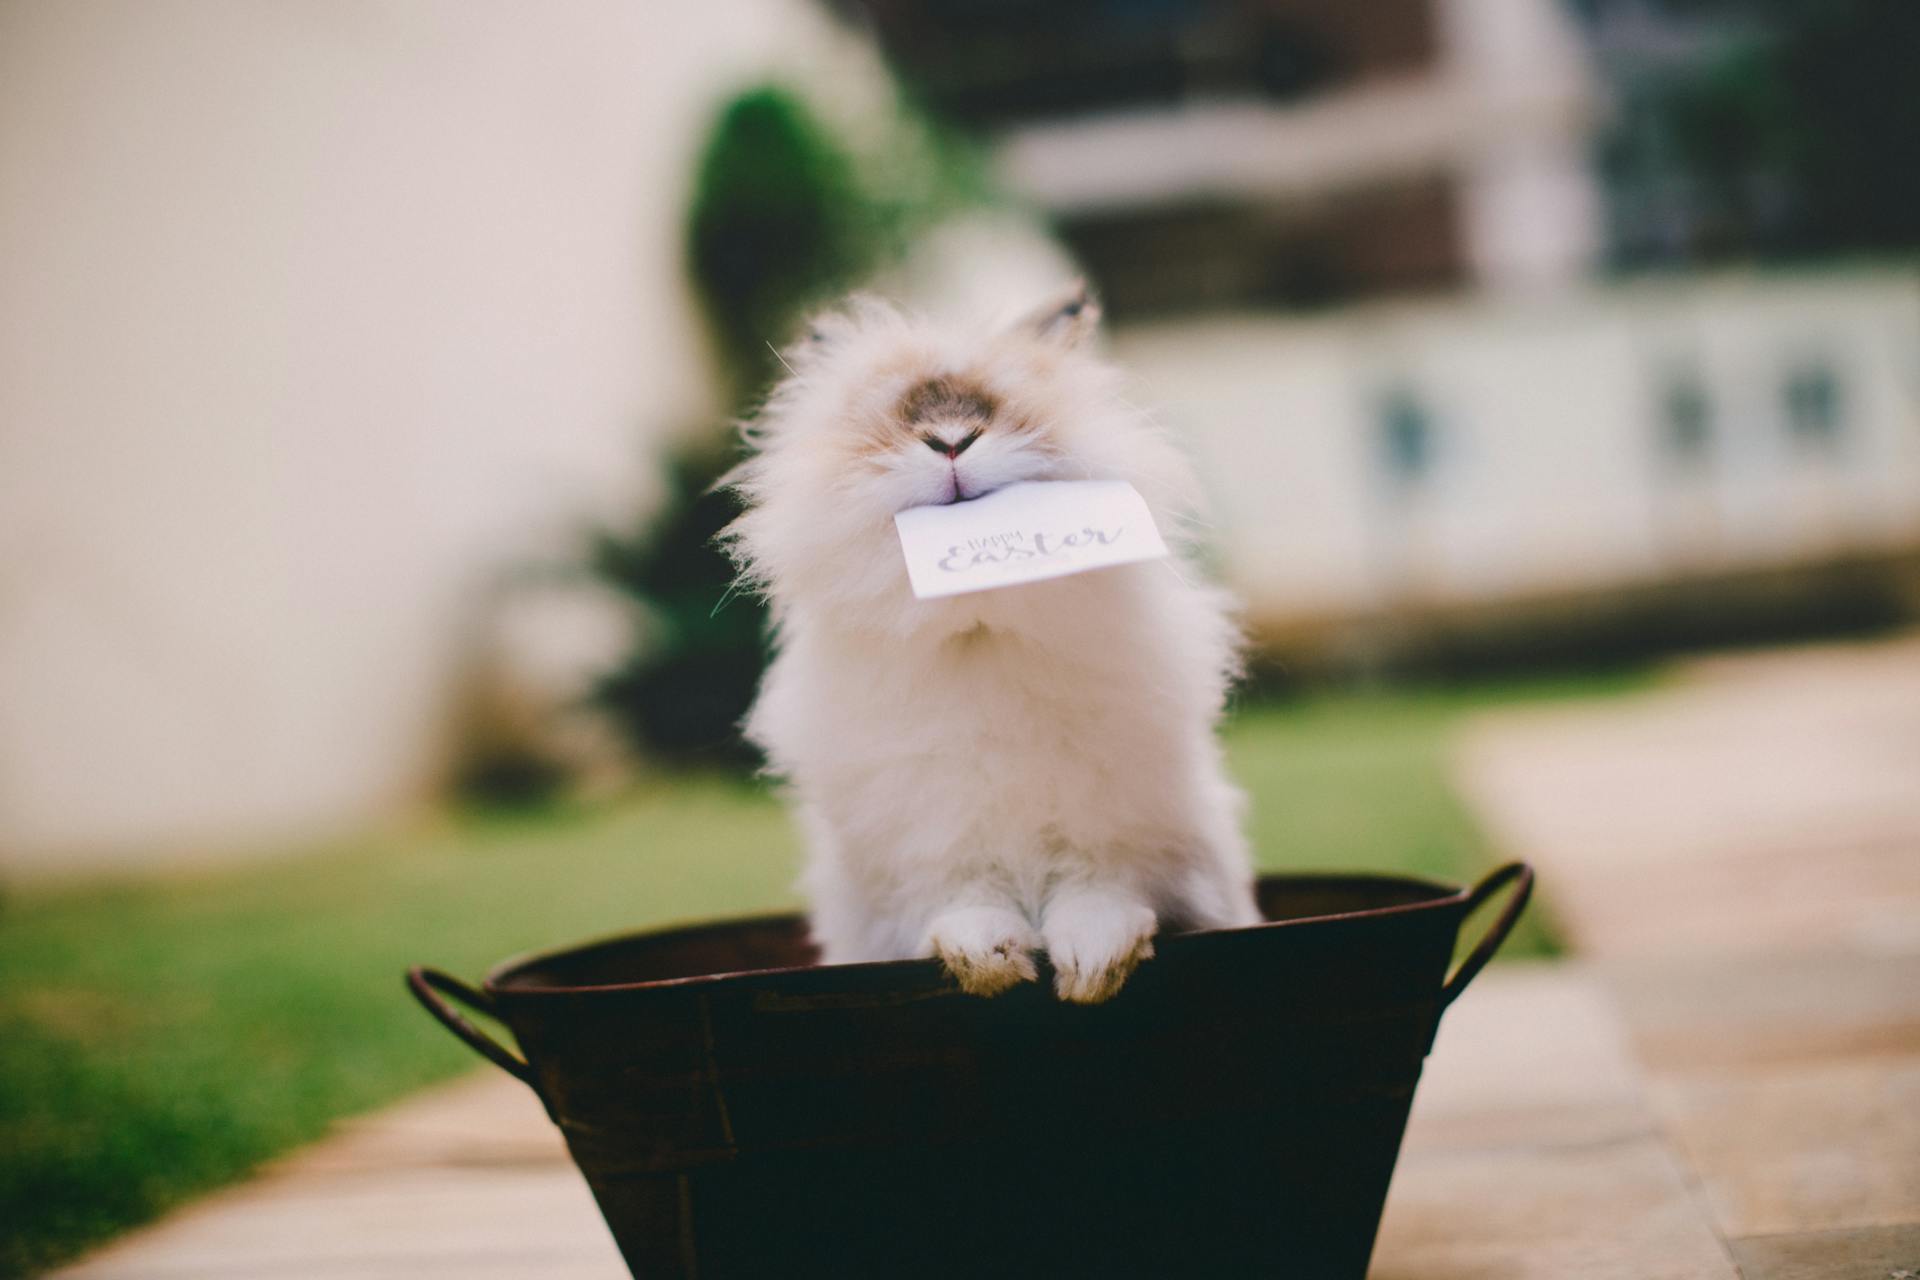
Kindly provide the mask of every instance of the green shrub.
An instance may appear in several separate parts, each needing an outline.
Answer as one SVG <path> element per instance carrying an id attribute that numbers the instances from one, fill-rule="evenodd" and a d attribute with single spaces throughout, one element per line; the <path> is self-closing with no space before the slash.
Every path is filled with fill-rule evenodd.
<path id="1" fill-rule="evenodd" d="M 656 759 L 738 765 L 752 764 L 753 756 L 736 728 L 749 706 L 766 660 L 766 608 L 752 593 L 727 591 L 733 568 L 713 539 L 738 511 L 732 495 L 712 488 L 736 454 L 729 437 L 718 433 L 698 445 L 683 447 L 667 460 L 668 494 L 656 518 L 630 536 L 602 535 L 595 544 L 595 569 L 609 584 L 641 601 L 648 622 L 637 646 L 599 683 L 598 701 L 613 712 L 634 745 Z"/>
<path id="2" fill-rule="evenodd" d="M 800 310 L 822 296 L 849 285 L 873 266 L 884 247 L 881 212 L 862 193 L 852 156 L 794 94 L 777 87 L 761 87 L 740 95 L 724 108 L 701 157 L 688 227 L 688 260 L 693 279 L 739 394 L 761 380 L 771 356 L 767 345 L 784 341 Z"/>

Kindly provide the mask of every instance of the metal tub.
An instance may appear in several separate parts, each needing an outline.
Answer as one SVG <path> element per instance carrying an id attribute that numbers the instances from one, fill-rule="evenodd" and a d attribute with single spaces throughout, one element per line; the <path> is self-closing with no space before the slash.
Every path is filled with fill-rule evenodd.
<path id="1" fill-rule="evenodd" d="M 1114 1000 L 1091 1008 L 1057 1001 L 1048 975 L 990 1000 L 960 994 L 933 961 L 817 966 L 800 916 L 771 916 L 642 933 L 504 964 L 476 990 L 433 968 L 409 971 L 411 991 L 451 1032 L 533 1088 L 564 1135 L 635 1277 L 1280 1275 L 1316 1280 L 1364 1276 L 1416 1083 L 1441 1015 L 1501 944 L 1527 902 L 1533 873 L 1510 863 L 1468 890 L 1399 876 L 1268 876 L 1258 884 L 1266 925 L 1167 936 Z M 1451 975 L 1457 932 L 1473 909 L 1510 886 L 1503 910 Z M 510 1028 L 524 1058 L 483 1034 L 444 997 L 494 1016 Z"/>

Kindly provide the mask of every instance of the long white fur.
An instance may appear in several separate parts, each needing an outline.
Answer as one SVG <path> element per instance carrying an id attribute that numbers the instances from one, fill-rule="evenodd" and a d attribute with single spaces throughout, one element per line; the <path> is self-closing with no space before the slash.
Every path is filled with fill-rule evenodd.
<path id="1" fill-rule="evenodd" d="M 1171 544 L 1187 546 L 1197 487 L 1182 454 L 1121 395 L 1118 373 L 1088 350 L 1098 308 L 1079 291 L 994 330 L 944 329 L 874 301 L 855 301 L 785 354 L 792 371 L 747 430 L 754 452 L 734 478 L 747 510 L 726 534 L 746 580 L 772 600 L 778 649 L 746 728 L 789 784 L 810 851 L 803 883 L 812 905 L 812 929 L 828 963 L 938 955 L 966 990 L 988 995 L 1037 975 L 1031 953 L 1046 948 L 1062 998 L 1094 1002 L 1112 995 L 1150 951 L 1155 930 L 1247 924 L 1258 920 L 1240 821 L 1242 798 L 1225 776 L 1214 730 L 1238 656 L 1227 596 L 1205 583 L 1187 556 L 931 601 L 912 596 L 892 521 L 895 511 L 1034 479 L 1126 479 L 1142 493 Z M 918 382 L 943 374 L 983 388 L 1002 406 L 969 449 L 949 459 L 917 436 L 959 440 L 970 422 L 900 423 L 900 398 Z"/>

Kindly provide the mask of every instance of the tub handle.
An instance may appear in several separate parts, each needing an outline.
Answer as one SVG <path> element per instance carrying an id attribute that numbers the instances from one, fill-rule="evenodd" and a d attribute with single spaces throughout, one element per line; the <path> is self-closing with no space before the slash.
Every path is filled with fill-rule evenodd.
<path id="1" fill-rule="evenodd" d="M 442 992 L 470 1008 L 493 1018 L 497 1015 L 491 998 L 439 969 L 414 965 L 407 973 L 407 986 L 418 1002 L 439 1022 L 471 1048 L 539 1093 L 540 1089 L 530 1065 L 483 1032 L 442 998 Z"/>
<path id="2" fill-rule="evenodd" d="M 1440 996 L 1440 1008 L 1444 1009 L 1454 1001 L 1499 949 L 1519 918 L 1531 895 L 1534 879 L 1533 868 L 1522 862 L 1512 862 L 1495 869 L 1478 882 L 1467 897 L 1463 921 L 1511 881 L 1516 885 L 1506 905 L 1486 933 L 1444 984 Z"/>

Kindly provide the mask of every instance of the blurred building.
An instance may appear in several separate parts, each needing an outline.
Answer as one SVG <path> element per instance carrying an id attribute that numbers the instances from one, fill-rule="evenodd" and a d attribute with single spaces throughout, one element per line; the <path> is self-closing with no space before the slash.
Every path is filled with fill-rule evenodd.
<path id="1" fill-rule="evenodd" d="M 1010 187 L 1049 213 L 1108 299 L 1122 356 L 1197 451 L 1219 499 L 1221 552 L 1263 641 L 1286 662 L 1344 665 L 1584 655 L 1914 617 L 1920 598 L 1920 276 L 1904 266 L 1602 284 L 1605 266 L 1682 265 L 1718 254 L 1878 244 L 1870 235 L 1811 240 L 1819 199 L 1791 167 L 1788 83 L 1810 93 L 1854 56 L 1875 67 L 1874 22 L 1832 23 L 1801 33 L 1767 5 L 1646 0 L 1077 0 L 1040 6 L 984 0 L 840 0 L 867 19 L 896 67 L 934 106 L 989 141 Z M 1843 120 L 1905 120 L 1912 111 L 1873 88 Z"/>
<path id="2" fill-rule="evenodd" d="M 949 118 L 992 139 L 1009 186 L 1051 215 L 1064 239 L 1098 281 L 1117 318 L 1205 308 L 1323 303 L 1408 290 L 1555 287 L 1584 276 L 1601 253 L 1602 206 L 1588 151 L 1597 100 L 1578 25 L 1557 0 L 1070 0 L 1041 5 L 977 0 L 843 0 L 843 6 L 865 15 L 902 76 Z"/>
<path id="3" fill-rule="evenodd" d="M 880 74 L 805 0 L 593 0 L 556 9 L 494 0 L 340 0 L 301 6 L 205 0 L 12 0 L 0 5 L 0 838 L 0 870 L 74 867 L 174 853 L 282 846 L 291 834 L 347 825 L 429 794 L 447 776 L 463 693 L 503 583 L 529 562 L 575 554 L 591 521 L 628 522 L 649 471 L 646 436 L 715 412 L 699 318 L 681 274 L 686 196 L 701 136 L 723 96 L 770 71 L 818 81 L 826 94 Z M 570 606 L 508 628 L 535 681 L 606 653 L 607 619 Z"/>

